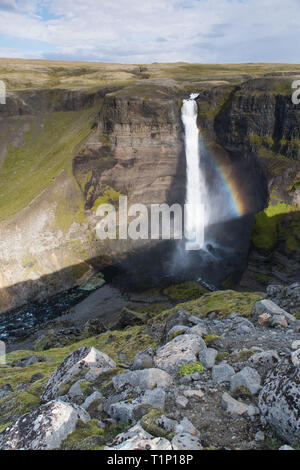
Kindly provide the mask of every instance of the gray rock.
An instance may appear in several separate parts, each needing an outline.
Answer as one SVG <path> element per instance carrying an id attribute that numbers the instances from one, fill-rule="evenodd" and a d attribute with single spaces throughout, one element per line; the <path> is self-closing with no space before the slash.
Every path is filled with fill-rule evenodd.
<path id="1" fill-rule="evenodd" d="M 116 367 L 116 363 L 108 356 L 104 353 L 92 347 L 81 347 L 69 355 L 52 374 L 49 380 L 44 392 L 41 397 L 41 402 L 46 402 L 56 397 L 60 386 L 67 382 L 70 378 L 75 376 L 85 369 L 100 368 L 104 370 Z"/>
<path id="2" fill-rule="evenodd" d="M 85 423 L 90 420 L 88 413 L 78 406 L 63 402 L 59 400 L 55 400 L 41 406 L 36 410 L 27 414 L 20 418 L 12 425 L 7 428 L 0 436 L 0 450 L 51 450 L 59 448 L 62 441 L 75 430 L 77 420 L 79 419 Z"/>
<path id="3" fill-rule="evenodd" d="M 269 372 L 259 396 L 259 407 L 261 412 L 263 424 L 267 424 L 271 426 L 280 437 L 291 445 L 294 445 L 300 442 L 300 367 L 295 367 L 290 358 L 282 361 L 272 370 Z"/>
<path id="4" fill-rule="evenodd" d="M 300 349 L 299 349 L 295 351 L 294 351 L 291 356 L 291 359 L 294 366 L 299 368 L 300 366 Z"/>
<path id="5" fill-rule="evenodd" d="M 153 408 L 160 409 L 164 409 L 165 405 L 166 396 L 166 392 L 161 388 L 156 388 L 152 390 L 146 390 L 144 394 L 141 398 L 141 404 L 147 404 L 151 406 Z"/>
<path id="6" fill-rule="evenodd" d="M 210 369 L 214 367 L 215 363 L 218 353 L 218 351 L 212 348 L 207 348 L 199 353 L 199 360 L 203 365 L 205 368 Z"/>
<path id="7" fill-rule="evenodd" d="M 254 312 L 258 315 L 264 314 L 265 313 L 269 314 L 273 316 L 283 316 L 287 319 L 286 320 L 289 325 L 293 325 L 296 320 L 296 318 L 292 315 L 287 312 L 272 301 L 267 299 L 265 299 L 256 303 L 254 307 Z"/>
<path id="8" fill-rule="evenodd" d="M 161 388 L 167 388 L 171 385 L 172 381 L 172 377 L 168 373 L 163 370 L 155 368 L 140 370 L 133 371 L 129 371 L 123 374 L 119 374 L 112 379 L 113 384 L 116 391 L 119 392 L 123 390 L 127 386 L 134 388 L 138 387 L 142 391 L 155 388 L 157 385 Z"/>
<path id="9" fill-rule="evenodd" d="M 221 405 L 225 410 L 225 411 L 233 415 L 235 414 L 238 415 L 242 415 L 247 413 L 248 411 L 248 405 L 244 403 L 237 401 L 226 392 L 222 395 Z"/>
<path id="10" fill-rule="evenodd" d="M 90 407 L 96 403 L 97 402 L 98 404 L 98 402 L 102 403 L 103 397 L 103 396 L 100 392 L 96 391 L 95 391 L 85 399 L 84 403 L 81 405 L 83 409 L 89 411 Z"/>
<path id="11" fill-rule="evenodd" d="M 203 450 L 200 440 L 196 437 L 188 433 L 179 433 L 181 434 L 176 434 L 172 440 L 172 446 L 173 450 L 190 450 L 188 451 L 197 450 Z"/>
<path id="12" fill-rule="evenodd" d="M 260 376 L 256 370 L 252 368 L 248 367 L 244 367 L 241 371 L 234 375 L 231 379 L 230 387 L 232 392 L 238 387 L 242 386 L 246 388 L 254 396 L 261 388 L 261 380 Z"/>
<path id="13" fill-rule="evenodd" d="M 265 440 L 265 435 L 262 431 L 258 431 L 255 435 L 255 441 L 257 442 L 261 442 Z"/>
<path id="14" fill-rule="evenodd" d="M 169 341 L 173 339 L 175 337 L 184 334 L 189 328 L 188 326 L 184 325 L 176 325 L 172 327 L 167 334 L 167 340 Z"/>
<path id="15" fill-rule="evenodd" d="M 186 331 L 186 334 L 193 334 L 198 335 L 202 337 L 208 334 L 207 329 L 206 329 L 198 324 L 190 328 Z"/>
<path id="16" fill-rule="evenodd" d="M 222 362 L 222 363 L 213 367 L 212 372 L 212 377 L 213 381 L 219 383 L 223 383 L 230 382 L 235 373 L 234 369 L 228 364 L 226 362 Z"/>
<path id="17" fill-rule="evenodd" d="M 254 367 L 260 368 L 266 371 L 274 367 L 279 362 L 279 358 L 278 353 L 274 350 L 267 350 L 269 351 L 259 352 L 254 354 L 249 360 L 250 364 Z"/>
<path id="18" fill-rule="evenodd" d="M 183 395 L 179 395 L 175 398 L 175 402 L 178 407 L 182 408 L 186 408 L 188 404 L 189 400 Z"/>
<path id="19" fill-rule="evenodd" d="M 72 397 L 78 397 L 83 396 L 83 393 L 80 386 L 80 382 L 81 383 L 85 380 L 79 380 L 72 385 L 67 394 L 67 396 Z"/>
<path id="20" fill-rule="evenodd" d="M 291 346 L 292 350 L 296 350 L 300 348 L 300 340 L 296 340 L 295 342 L 294 340 Z"/>
<path id="21" fill-rule="evenodd" d="M 42 379 L 43 377 L 44 379 L 44 374 L 43 374 L 40 372 L 33 374 L 30 379 L 30 383 L 33 383 Z"/>
<path id="22" fill-rule="evenodd" d="M 9 395 L 13 392 L 13 390 L 10 384 L 6 384 L 0 387 L 0 399 L 4 398 Z"/>
<path id="23" fill-rule="evenodd" d="M 157 425 L 168 432 L 174 432 L 176 427 L 178 424 L 179 423 L 175 420 L 169 418 L 164 415 L 161 415 L 157 420 Z"/>
<path id="24" fill-rule="evenodd" d="M 154 353 L 153 348 L 149 348 L 145 350 L 138 353 L 135 357 L 133 363 L 133 370 L 140 370 L 148 368 L 153 368 L 154 364 L 154 359 L 153 361 Z"/>
<path id="25" fill-rule="evenodd" d="M 120 403 L 115 403 L 111 405 L 108 411 L 109 415 L 114 419 L 122 423 L 126 423 L 133 420 L 133 414 L 134 410 L 137 405 L 137 404 L 126 402 L 118 402 Z"/>
<path id="26" fill-rule="evenodd" d="M 175 429 L 175 433 L 178 434 L 182 434 L 182 433 L 186 434 L 190 434 L 194 436 L 200 435 L 199 434 L 199 432 L 189 420 L 185 417 L 176 425 Z"/>
<path id="27" fill-rule="evenodd" d="M 29 385 L 23 382 L 19 384 L 15 387 L 14 391 L 23 391 L 28 389 L 29 387 Z M 1 391 L 0 394 L 1 396 Z"/>
<path id="28" fill-rule="evenodd" d="M 103 450 L 172 450 L 171 443 L 167 439 L 163 438 L 155 438 L 145 431 L 139 423 L 127 431 L 117 436 L 113 442 L 111 446 L 106 446 Z"/>
<path id="29" fill-rule="evenodd" d="M 156 366 L 157 367 L 166 371 L 172 374 L 176 374 L 182 365 L 188 363 L 193 363 L 197 361 L 197 356 L 200 351 L 206 349 L 206 345 L 204 341 L 200 336 L 192 334 L 185 334 L 177 337 L 158 350 L 154 361 Z"/>
<path id="30" fill-rule="evenodd" d="M 279 450 L 280 451 L 291 451 L 296 450 L 290 446 L 286 445 L 284 445 L 280 447 Z"/>

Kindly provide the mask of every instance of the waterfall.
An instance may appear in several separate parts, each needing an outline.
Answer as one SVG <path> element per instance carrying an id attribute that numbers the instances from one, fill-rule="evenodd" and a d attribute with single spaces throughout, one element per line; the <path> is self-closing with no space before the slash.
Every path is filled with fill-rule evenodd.
<path id="1" fill-rule="evenodd" d="M 182 120 L 185 130 L 185 145 L 187 176 L 186 188 L 185 221 L 185 237 L 187 241 L 185 246 L 187 250 L 200 250 L 204 245 L 205 213 L 205 184 L 201 169 L 201 157 L 199 149 L 199 133 L 197 125 L 197 120 L 198 108 L 195 99 L 199 96 L 193 92 L 188 100 L 183 100 L 182 113 Z"/>

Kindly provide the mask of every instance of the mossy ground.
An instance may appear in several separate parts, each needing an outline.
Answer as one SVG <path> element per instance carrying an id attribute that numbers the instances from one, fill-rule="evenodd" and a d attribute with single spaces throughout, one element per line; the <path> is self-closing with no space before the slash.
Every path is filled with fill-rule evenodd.
<path id="1" fill-rule="evenodd" d="M 171 286 L 163 290 L 163 293 L 168 296 L 171 300 L 178 301 L 183 301 L 195 299 L 208 292 L 208 290 L 203 287 L 198 283 L 194 281 L 187 281 L 187 282 Z"/>
<path id="2" fill-rule="evenodd" d="M 144 332 L 144 327 L 137 326 L 125 329 L 124 331 L 114 331 L 105 333 L 98 336 L 88 338 L 62 348 L 52 349 L 42 352 L 25 351 L 27 350 L 17 351 L 7 354 L 7 367 L 1 368 L 0 381 L 0 385 L 10 384 L 13 389 L 22 382 L 28 384 L 29 388 L 25 391 L 14 392 L 10 395 L 0 401 L 0 427 L 3 429 L 24 414 L 38 407 L 40 403 L 40 397 L 51 374 L 66 357 L 73 351 L 82 346 L 93 346 L 107 354 L 118 363 L 118 353 L 126 354 L 127 360 L 132 360 L 137 352 L 155 345 L 154 339 Z M 22 357 L 31 355 L 39 355 L 46 356 L 49 362 L 41 362 L 33 364 L 27 367 L 13 367 L 9 366 L 10 363 Z M 111 374 L 120 373 L 121 369 L 117 368 L 103 378 L 102 388 L 109 388 L 111 384 Z M 44 376 L 42 379 L 32 384 L 30 382 L 31 376 L 40 371 Z"/>

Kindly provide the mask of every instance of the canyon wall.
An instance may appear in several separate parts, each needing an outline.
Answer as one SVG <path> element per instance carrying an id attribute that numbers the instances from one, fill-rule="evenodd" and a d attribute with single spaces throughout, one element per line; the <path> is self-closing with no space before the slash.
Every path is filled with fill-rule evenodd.
<path id="1" fill-rule="evenodd" d="M 58 89 L 17 91 L 9 94 L 6 106 L 0 107 L 0 264 L 0 311 L 4 311 L 29 300 L 42 300 L 48 296 L 83 282 L 96 271 L 120 261 L 133 253 L 151 248 L 148 241 L 112 240 L 98 240 L 95 228 L 98 221 L 96 210 L 99 205 L 106 202 L 116 205 L 120 195 L 127 195 L 130 204 L 141 202 L 145 204 L 183 202 L 185 191 L 185 161 L 183 149 L 183 132 L 180 114 L 181 102 L 189 90 L 156 82 L 151 84 L 135 84 L 128 87 L 67 90 Z M 297 221 L 289 238 L 290 252 L 284 235 L 277 236 L 289 219 L 294 217 L 299 203 L 299 109 L 292 105 L 286 89 L 280 80 L 271 79 L 265 83 L 254 79 L 239 86 L 219 86 L 201 90 L 198 103 L 201 132 L 205 145 L 215 156 L 219 166 L 230 173 L 240 191 L 245 196 L 248 214 L 262 211 L 266 206 L 265 174 L 268 178 L 271 201 L 281 213 L 273 217 L 264 212 L 258 216 L 254 231 L 252 256 L 243 282 L 252 284 L 271 273 L 269 268 L 257 269 L 257 259 L 274 262 L 274 251 L 287 259 L 297 262 L 299 242 Z M 273 246 L 264 246 L 264 216 L 271 227 Z M 291 275 L 295 274 L 296 266 L 289 264 Z M 275 225 L 273 218 L 279 216 Z"/>

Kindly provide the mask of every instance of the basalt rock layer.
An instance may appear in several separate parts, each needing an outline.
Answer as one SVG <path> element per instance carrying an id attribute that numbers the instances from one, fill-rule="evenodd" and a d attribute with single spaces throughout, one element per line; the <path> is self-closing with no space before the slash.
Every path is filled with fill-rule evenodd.
<path id="1" fill-rule="evenodd" d="M 117 207 L 119 196 L 127 195 L 129 204 L 183 203 L 185 194 L 185 161 L 183 147 L 183 133 L 180 112 L 182 98 L 186 97 L 187 89 L 173 81 L 147 83 L 143 82 L 125 87 L 65 90 L 61 89 L 16 91 L 8 94 L 7 105 L 0 107 L 0 232 L 0 254 L 1 262 L 0 285 L 0 311 L 5 311 L 31 299 L 41 300 L 47 296 L 76 285 L 104 266 L 118 262 L 141 249 L 150 248 L 150 240 L 99 240 L 96 233 L 97 209 L 101 203 L 110 203 Z M 207 88 L 203 84 L 198 102 L 199 122 L 204 143 L 210 151 L 215 152 L 219 165 L 227 169 L 247 201 L 247 213 L 253 214 L 265 208 L 267 199 L 266 175 L 268 179 L 271 202 L 276 208 L 275 214 L 264 213 L 256 220 L 249 274 L 255 263 L 254 274 L 245 280 L 250 283 L 270 274 L 265 266 L 272 255 L 272 266 L 276 263 L 281 266 L 281 277 L 285 276 L 283 265 L 289 259 L 290 278 L 297 274 L 299 250 L 297 211 L 299 202 L 299 107 L 291 103 L 288 91 L 289 81 L 271 78 L 263 81 L 251 80 L 239 86 L 222 85 Z M 264 216 L 273 241 L 272 246 L 264 246 Z M 264 272 L 256 268 L 263 256 Z"/>

